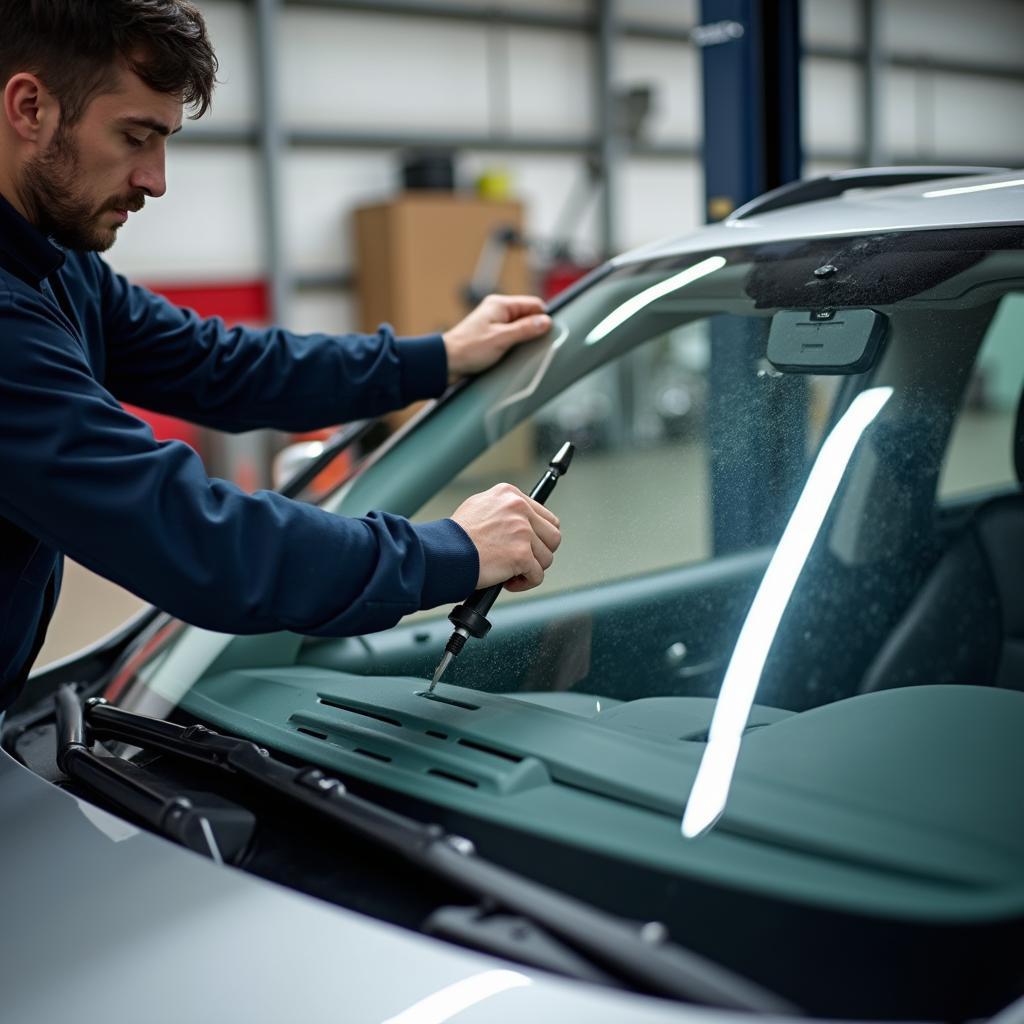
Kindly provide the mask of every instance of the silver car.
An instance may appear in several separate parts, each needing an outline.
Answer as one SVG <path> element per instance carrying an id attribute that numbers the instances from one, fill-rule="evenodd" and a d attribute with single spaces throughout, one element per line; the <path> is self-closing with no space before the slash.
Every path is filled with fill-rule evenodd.
<path id="1" fill-rule="evenodd" d="M 1024 1003 L 1024 536 L 1024 172 L 903 168 L 847 172 L 769 193 L 716 226 L 616 258 L 552 303 L 552 332 L 428 407 L 401 432 L 357 463 L 323 506 L 345 516 L 378 509 L 430 520 L 500 478 L 530 489 L 564 441 L 576 445 L 572 466 L 548 501 L 562 521 L 563 545 L 541 589 L 498 597 L 486 637 L 471 637 L 432 693 L 428 682 L 452 632 L 447 608 L 421 613 L 380 634 L 340 639 L 212 634 L 149 611 L 110 639 L 37 675 L 7 720 L 0 757 L 1 1017 L 17 1024 L 138 1018 L 147 1021 L 725 1021 L 738 1014 L 893 1020 L 1019 1019 Z"/>

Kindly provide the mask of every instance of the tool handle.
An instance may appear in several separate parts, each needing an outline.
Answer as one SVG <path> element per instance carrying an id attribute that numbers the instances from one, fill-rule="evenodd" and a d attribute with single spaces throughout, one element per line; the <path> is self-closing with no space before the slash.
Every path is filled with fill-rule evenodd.
<path id="1" fill-rule="evenodd" d="M 463 603 L 455 607 L 449 615 L 449 620 L 456 626 L 467 630 L 469 634 L 477 638 L 483 638 L 492 626 L 486 616 L 504 586 L 503 582 L 486 588 L 478 589 Z M 562 472 L 549 467 L 528 496 L 542 505 L 551 493 Z"/>
<path id="2" fill-rule="evenodd" d="M 482 638 L 489 630 L 491 625 L 486 616 L 503 587 L 503 582 L 476 591 L 463 603 L 454 607 L 448 618 L 455 626 L 465 628 L 473 637 Z"/>

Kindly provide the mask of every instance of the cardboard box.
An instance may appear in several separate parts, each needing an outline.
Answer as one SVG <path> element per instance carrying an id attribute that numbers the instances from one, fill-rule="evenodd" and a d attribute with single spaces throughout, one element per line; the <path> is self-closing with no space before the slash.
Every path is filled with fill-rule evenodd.
<path id="1" fill-rule="evenodd" d="M 387 202 L 359 208 L 354 212 L 359 330 L 372 333 L 383 321 L 391 324 L 398 335 L 417 335 L 446 330 L 464 317 L 469 310 L 465 294 L 486 241 L 493 231 L 504 226 L 523 231 L 523 208 L 520 202 L 486 200 L 470 195 L 433 191 L 412 191 Z M 507 251 L 496 290 L 509 294 L 530 294 L 534 292 L 524 248 L 514 247 Z M 516 464 L 528 459 L 528 439 L 520 431 L 515 441 L 502 447 Z M 393 429 L 415 412 L 415 406 L 387 417 Z"/>
<path id="2" fill-rule="evenodd" d="M 521 203 L 492 201 L 452 193 L 425 191 L 404 193 L 391 201 L 355 210 L 357 295 L 361 331 L 374 331 L 381 322 L 391 323 L 398 334 L 422 334 L 449 329 L 469 311 L 464 295 L 486 240 L 495 229 L 504 226 L 523 230 L 523 211 Z M 518 246 L 507 253 L 497 290 L 508 293 L 532 293 L 532 289 L 525 252 Z"/>

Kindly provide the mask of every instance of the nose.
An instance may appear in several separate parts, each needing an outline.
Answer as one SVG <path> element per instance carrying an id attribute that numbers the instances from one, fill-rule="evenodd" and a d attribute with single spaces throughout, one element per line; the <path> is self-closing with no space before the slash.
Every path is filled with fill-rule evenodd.
<path id="1" fill-rule="evenodd" d="M 165 152 L 162 146 L 153 154 L 147 156 L 145 160 L 136 166 L 129 180 L 131 186 L 144 192 L 151 197 L 158 198 L 166 193 Z"/>

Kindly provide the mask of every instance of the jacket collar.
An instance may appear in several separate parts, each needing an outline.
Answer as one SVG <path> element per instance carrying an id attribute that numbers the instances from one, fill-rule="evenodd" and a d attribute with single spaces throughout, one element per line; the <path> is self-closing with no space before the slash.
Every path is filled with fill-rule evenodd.
<path id="1" fill-rule="evenodd" d="M 61 267 L 65 260 L 65 252 L 22 216 L 4 197 L 0 194 L 0 266 L 36 287 Z"/>

